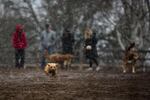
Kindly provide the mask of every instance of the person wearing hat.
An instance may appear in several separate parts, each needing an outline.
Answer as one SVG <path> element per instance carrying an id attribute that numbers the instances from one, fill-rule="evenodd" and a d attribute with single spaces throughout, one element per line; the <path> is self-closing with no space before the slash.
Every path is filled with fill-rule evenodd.
<path id="1" fill-rule="evenodd" d="M 24 29 L 24 26 L 20 24 L 17 24 L 16 27 L 16 31 L 13 33 L 12 38 L 12 44 L 15 49 L 15 67 L 19 68 L 23 68 L 24 67 L 25 53 L 25 48 L 27 47 L 27 43 L 26 34 L 23 29 Z"/>

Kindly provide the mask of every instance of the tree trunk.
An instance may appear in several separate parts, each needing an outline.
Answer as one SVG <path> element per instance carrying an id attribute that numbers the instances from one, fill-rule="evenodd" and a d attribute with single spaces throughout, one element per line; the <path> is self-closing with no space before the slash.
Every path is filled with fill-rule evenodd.
<path id="1" fill-rule="evenodd" d="M 121 40 L 121 34 L 117 29 L 116 31 L 117 35 L 117 39 L 120 46 L 122 50 L 125 50 L 125 47 L 122 41 Z"/>

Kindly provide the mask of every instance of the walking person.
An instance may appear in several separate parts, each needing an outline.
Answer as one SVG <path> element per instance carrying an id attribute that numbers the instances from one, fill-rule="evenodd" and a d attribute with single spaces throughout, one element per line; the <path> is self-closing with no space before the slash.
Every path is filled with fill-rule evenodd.
<path id="1" fill-rule="evenodd" d="M 84 45 L 86 58 L 89 60 L 89 64 L 90 68 L 87 70 L 91 70 L 95 68 L 93 68 L 93 63 L 97 64 L 96 65 L 96 70 L 99 71 L 100 69 L 101 68 L 97 65 L 99 65 L 97 59 L 96 60 L 97 56 L 97 55 L 95 51 L 96 51 L 96 47 L 97 41 L 96 37 L 94 36 L 92 30 L 89 28 L 87 28 L 84 33 Z"/>
<path id="2" fill-rule="evenodd" d="M 46 49 L 50 55 L 51 54 L 54 52 L 55 43 L 55 39 L 56 35 L 54 31 L 51 29 L 51 25 L 49 24 L 45 24 L 45 30 L 42 32 L 40 37 L 41 41 L 41 46 L 40 44 L 41 48 L 41 59 L 40 64 L 41 62 L 40 66 L 43 70 L 46 64 L 46 60 L 45 62 L 46 58 L 45 60 L 45 54 L 44 56 Z"/>
<path id="3" fill-rule="evenodd" d="M 92 44 L 93 48 L 93 54 L 96 59 L 98 56 L 97 49 L 96 45 L 97 45 L 98 40 L 96 36 L 96 32 L 94 30 L 93 33 L 92 38 L 92 42 L 93 46 Z"/>
<path id="4" fill-rule="evenodd" d="M 23 68 L 24 67 L 25 55 L 25 48 L 27 47 L 27 43 L 26 34 L 24 31 L 24 26 L 20 24 L 19 24 L 17 25 L 16 26 L 16 31 L 13 33 L 12 38 L 12 44 L 15 49 L 15 67 L 18 68 Z"/>
<path id="5" fill-rule="evenodd" d="M 73 55 L 73 49 L 74 41 L 74 37 L 72 33 L 66 28 L 63 33 L 62 38 L 62 44 L 63 54 L 69 54 Z M 70 61 L 64 61 L 62 65 L 62 68 L 64 68 L 64 66 L 67 70 L 71 65 L 72 59 L 68 60 Z"/>
<path id="6" fill-rule="evenodd" d="M 63 54 L 73 54 L 73 49 L 74 41 L 74 37 L 72 33 L 67 29 L 65 29 L 64 33 L 63 31 L 62 42 Z"/>

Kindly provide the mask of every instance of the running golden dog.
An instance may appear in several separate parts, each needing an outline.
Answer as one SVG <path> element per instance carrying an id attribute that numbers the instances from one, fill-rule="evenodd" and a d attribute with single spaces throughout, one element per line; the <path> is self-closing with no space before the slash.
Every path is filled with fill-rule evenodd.
<path id="1" fill-rule="evenodd" d="M 46 74 L 47 75 L 52 74 L 52 76 L 55 76 L 57 72 L 57 67 L 58 69 L 59 64 L 55 63 L 47 63 L 44 69 L 44 71 Z"/>

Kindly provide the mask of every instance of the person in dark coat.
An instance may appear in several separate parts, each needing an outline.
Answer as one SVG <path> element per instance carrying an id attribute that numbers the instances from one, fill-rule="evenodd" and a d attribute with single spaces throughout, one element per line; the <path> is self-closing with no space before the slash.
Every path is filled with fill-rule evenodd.
<path id="1" fill-rule="evenodd" d="M 73 48 L 74 42 L 74 38 L 73 33 L 72 35 L 68 29 L 65 29 L 65 30 L 62 37 L 62 44 L 63 54 L 73 54 Z"/>
<path id="2" fill-rule="evenodd" d="M 74 37 L 72 33 L 66 28 L 63 33 L 62 36 L 62 50 L 63 54 L 69 54 L 73 55 L 73 49 L 74 41 Z M 69 62 L 66 63 L 71 63 L 68 65 L 64 64 L 67 62 L 64 62 L 63 61 L 62 68 L 67 68 L 71 66 L 71 65 L 72 60 L 70 58 Z"/>
<path id="3" fill-rule="evenodd" d="M 97 46 L 96 48 L 97 42 L 98 41 L 96 37 L 96 32 L 93 32 L 92 38 L 92 42 L 93 52 L 94 57 L 97 58 L 98 57 L 97 50 Z"/>
<path id="4" fill-rule="evenodd" d="M 99 65 L 97 59 L 96 60 L 97 54 L 96 50 L 97 52 L 96 48 L 97 40 L 95 35 L 97 35 L 95 33 L 93 34 L 92 30 L 88 28 L 87 28 L 84 34 L 84 40 L 85 38 L 84 43 L 85 53 L 86 57 L 89 61 L 89 66 L 90 66 L 89 70 L 93 69 L 92 68 L 93 63 L 95 63 L 97 67 L 96 70 L 98 71 L 100 68 L 97 66 Z"/>

